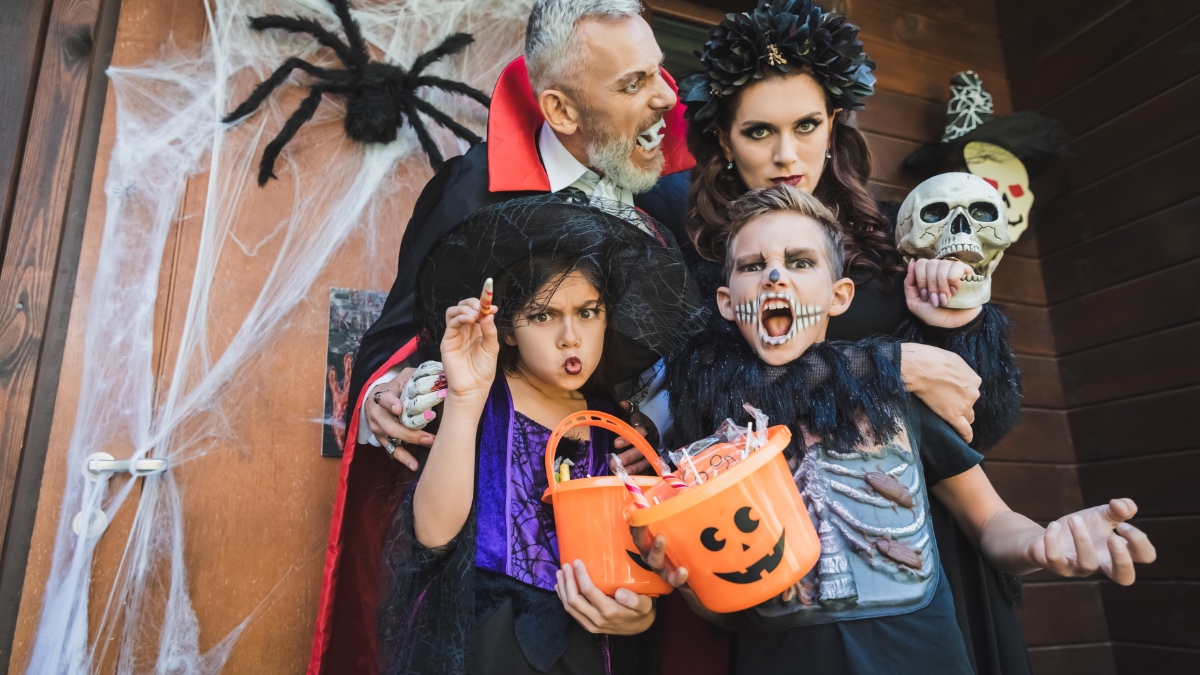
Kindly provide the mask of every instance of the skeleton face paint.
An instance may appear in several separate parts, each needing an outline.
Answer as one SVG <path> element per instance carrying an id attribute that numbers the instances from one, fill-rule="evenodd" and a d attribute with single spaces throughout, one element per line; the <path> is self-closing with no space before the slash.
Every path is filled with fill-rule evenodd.
<path id="1" fill-rule="evenodd" d="M 820 225 L 811 219 L 794 213 L 777 213 L 760 217 L 744 226 L 730 243 L 733 263 L 728 286 L 718 292 L 728 295 L 729 306 L 722 308 L 723 317 L 737 324 L 743 337 L 765 363 L 781 365 L 796 359 L 814 343 L 824 339 L 828 309 L 833 295 L 833 282 Z"/>
<path id="2" fill-rule="evenodd" d="M 1007 217 L 1010 239 L 1015 243 L 1028 226 L 1028 220 L 1034 197 L 1030 188 L 1028 174 L 1022 162 L 1008 150 L 992 144 L 980 142 L 971 142 L 966 145 L 963 152 L 968 171 L 972 174 L 982 178 L 1000 192 L 1007 209 Z"/>
<path id="3" fill-rule="evenodd" d="M 916 187 L 907 197 L 900 208 L 896 233 L 898 251 L 908 259 L 956 259 L 970 266 L 975 273 L 964 280 L 959 292 L 951 300 L 947 307 L 959 309 L 977 307 L 989 301 L 992 274 L 1011 241 L 1006 223 L 1006 209 L 1000 194 L 985 180 L 967 173 L 947 173 L 930 178 Z"/>

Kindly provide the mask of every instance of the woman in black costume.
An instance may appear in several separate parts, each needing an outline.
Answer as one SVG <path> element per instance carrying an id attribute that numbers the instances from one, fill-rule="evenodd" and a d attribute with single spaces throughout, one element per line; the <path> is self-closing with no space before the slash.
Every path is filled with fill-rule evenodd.
<path id="1" fill-rule="evenodd" d="M 875 64 L 863 54 L 856 27 L 837 14 L 826 14 L 806 0 L 763 2 L 749 15 L 732 15 L 712 30 L 701 59 L 704 70 L 680 81 L 681 102 L 687 106 L 689 149 L 698 163 L 692 171 L 667 177 L 643 201 L 647 211 L 674 231 L 679 241 L 693 243 L 686 252 L 704 298 L 711 299 L 721 282 L 728 204 L 747 190 L 785 182 L 812 193 L 836 210 L 846 232 L 846 272 L 856 285 L 855 301 L 848 312 L 829 321 L 829 340 L 856 340 L 872 335 L 897 335 L 908 343 L 932 345 L 959 354 L 983 380 L 973 416 L 973 447 L 985 452 L 1015 426 L 1019 414 L 1020 375 L 1007 340 L 1009 322 L 996 307 L 954 311 L 944 307 L 956 261 L 925 261 L 911 273 L 894 248 L 895 204 L 877 204 L 865 187 L 871 172 L 871 157 L 863 136 L 850 123 L 849 112 L 863 109 L 861 99 L 873 93 Z M 1015 578 L 1004 577 L 987 565 L 944 509 L 933 508 L 933 523 L 946 574 L 954 595 L 957 619 L 976 673 L 1012 675 L 1032 672 L 1016 612 L 1020 588 Z M 926 398 L 926 403 L 968 438 L 972 432 L 950 407 Z"/>

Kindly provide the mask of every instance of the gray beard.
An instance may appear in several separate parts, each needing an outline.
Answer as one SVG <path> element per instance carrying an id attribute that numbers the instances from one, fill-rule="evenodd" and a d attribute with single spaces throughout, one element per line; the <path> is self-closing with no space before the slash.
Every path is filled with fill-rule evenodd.
<path id="1" fill-rule="evenodd" d="M 631 156 L 637 145 L 636 138 L 625 138 L 615 135 L 609 130 L 593 126 L 594 138 L 586 148 L 590 167 L 619 186 L 628 189 L 636 195 L 650 190 L 658 181 L 665 163 L 665 156 L 659 152 L 652 166 L 646 169 L 639 168 L 631 161 Z"/>

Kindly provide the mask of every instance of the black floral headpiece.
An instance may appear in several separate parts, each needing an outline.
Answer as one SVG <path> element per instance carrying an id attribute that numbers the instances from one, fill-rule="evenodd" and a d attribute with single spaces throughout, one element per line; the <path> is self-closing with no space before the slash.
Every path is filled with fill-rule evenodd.
<path id="1" fill-rule="evenodd" d="M 794 68 L 808 68 L 826 91 L 834 107 L 849 110 L 860 110 L 864 107 L 860 100 L 874 93 L 875 78 L 872 73 L 876 66 L 863 51 L 863 44 L 858 38 L 859 28 L 839 13 L 826 13 L 809 0 L 763 0 L 753 12 L 744 14 L 728 14 L 724 20 L 710 31 L 703 53 L 698 53 L 704 70 L 687 76 L 679 81 L 680 98 L 686 106 L 685 118 L 693 123 L 703 122 L 705 132 L 714 128 L 720 99 L 733 93 L 739 88 L 762 78 L 767 68 L 775 68 L 785 73 Z"/>

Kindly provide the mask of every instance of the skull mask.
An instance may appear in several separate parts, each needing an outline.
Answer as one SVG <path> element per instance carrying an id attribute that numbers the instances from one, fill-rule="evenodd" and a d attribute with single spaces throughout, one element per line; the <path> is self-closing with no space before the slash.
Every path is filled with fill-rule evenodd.
<path id="1" fill-rule="evenodd" d="M 999 192 L 983 179 L 968 173 L 946 173 L 931 178 L 918 185 L 907 197 L 900 208 L 896 233 L 898 250 L 907 259 L 956 259 L 970 266 L 974 273 L 964 279 L 959 291 L 946 306 L 958 309 L 978 307 L 990 300 L 991 277 L 1005 250 L 1011 243 L 1007 222 L 1006 208 Z"/>
<path id="2" fill-rule="evenodd" d="M 1030 186 L 1028 173 L 1024 165 L 1015 155 L 1003 148 L 992 144 L 980 142 L 967 143 L 963 151 L 968 172 L 981 177 L 1000 192 L 1006 205 L 1010 238 L 1014 243 L 1028 227 L 1028 220 L 1034 197 Z"/>

